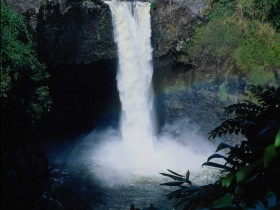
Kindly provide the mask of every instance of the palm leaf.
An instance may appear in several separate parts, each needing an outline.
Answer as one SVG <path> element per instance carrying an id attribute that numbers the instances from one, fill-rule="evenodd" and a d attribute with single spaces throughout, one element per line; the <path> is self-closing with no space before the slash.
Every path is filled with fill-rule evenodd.
<path id="1" fill-rule="evenodd" d="M 168 183 L 163 183 L 159 185 L 172 186 L 179 186 L 185 183 L 186 182 L 166 182 Z"/>
<path id="2" fill-rule="evenodd" d="M 176 176 L 169 174 L 163 173 L 159 173 L 162 175 L 173 179 L 173 180 L 185 182 L 186 180 L 184 178 L 177 176 Z"/>
<path id="3" fill-rule="evenodd" d="M 209 158 L 208 156 L 207 162 L 208 162 L 213 159 L 216 158 L 221 158 L 225 160 L 227 160 L 227 157 L 219 154 L 215 154 L 211 155 Z"/>
<path id="4" fill-rule="evenodd" d="M 167 169 L 169 172 L 175 175 L 182 177 L 184 177 L 184 176 L 177 173 L 169 169 Z"/>
<path id="5" fill-rule="evenodd" d="M 211 162 L 205 162 L 207 163 L 203 163 L 202 166 L 210 166 L 223 169 L 230 172 L 231 172 L 235 171 L 230 167 L 223 165 Z"/>

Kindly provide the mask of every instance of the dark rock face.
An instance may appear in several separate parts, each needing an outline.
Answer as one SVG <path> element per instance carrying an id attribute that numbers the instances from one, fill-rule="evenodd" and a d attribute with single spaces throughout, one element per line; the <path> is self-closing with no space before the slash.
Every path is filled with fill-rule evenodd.
<path id="1" fill-rule="evenodd" d="M 108 59 L 116 57 L 116 46 L 113 39 L 113 31 L 110 12 L 108 6 L 100 1 L 68 1 L 62 9 L 60 3 L 51 1 L 41 7 L 39 12 L 37 28 L 37 37 L 39 49 L 39 57 L 49 66 L 56 66 L 62 64 L 88 64 L 103 59 Z"/>
<path id="2" fill-rule="evenodd" d="M 2 209 L 8 210 L 25 209 L 30 209 L 39 198 L 44 190 L 49 186 L 50 182 L 50 178 L 48 168 L 48 161 L 46 156 L 42 153 L 36 150 L 29 147 L 19 148 L 11 150 L 8 152 L 2 153 L 1 157 L 2 161 L 2 166 L 1 170 L 2 174 L 1 179 L 1 196 L 2 198 L 1 203 Z"/>
<path id="3" fill-rule="evenodd" d="M 23 1 L 11 0 L 7 0 L 7 3 L 19 12 L 25 14 L 27 20 L 32 30 L 38 46 L 38 52 L 40 60 L 45 63 L 48 67 L 52 67 L 63 64 L 89 64 L 99 60 L 115 58 L 117 57 L 116 46 L 113 39 L 113 30 L 111 16 L 109 7 L 102 0 L 52 0 L 48 1 L 44 0 L 29 0 Z"/>
<path id="4" fill-rule="evenodd" d="M 182 42 L 187 40 L 195 25 L 200 22 L 203 17 L 203 13 L 208 7 L 208 1 L 204 1 L 202 2 L 198 1 L 162 0 L 157 0 L 157 9 L 152 12 L 152 39 L 154 50 L 154 57 L 159 58 L 165 56 L 169 54 L 179 53 L 182 47 Z"/>
<path id="5" fill-rule="evenodd" d="M 9 5 L 14 9 L 20 13 L 24 13 L 28 11 L 29 9 L 33 9 L 37 11 L 37 13 L 41 5 L 46 3 L 48 1 L 46 0 L 6 0 L 3 2 L 5 2 Z"/>

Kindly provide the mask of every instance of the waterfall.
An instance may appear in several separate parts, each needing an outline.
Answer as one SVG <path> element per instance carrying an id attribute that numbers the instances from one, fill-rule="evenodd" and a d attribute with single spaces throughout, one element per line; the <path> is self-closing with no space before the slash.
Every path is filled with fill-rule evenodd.
<path id="1" fill-rule="evenodd" d="M 123 140 L 132 149 L 135 147 L 139 149 L 139 146 L 145 144 L 146 148 L 151 148 L 153 144 L 155 132 L 154 126 L 153 107 L 152 75 L 153 74 L 152 59 L 151 34 L 150 11 L 150 2 L 131 2 L 107 1 L 112 14 L 114 31 L 114 38 L 118 48 L 118 55 L 119 59 L 117 79 L 117 84 L 122 107 L 121 116 L 120 129 Z"/>
<path id="2" fill-rule="evenodd" d="M 200 170 L 200 166 L 212 150 L 210 145 L 189 125 L 183 121 L 165 126 L 162 133 L 156 135 L 155 130 L 153 103 L 152 76 L 153 75 L 151 37 L 150 6 L 150 2 L 141 2 L 105 1 L 109 6 L 111 11 L 114 30 L 114 38 L 118 48 L 118 65 L 117 84 L 122 107 L 120 124 L 118 130 L 109 128 L 103 131 L 94 131 L 85 138 L 86 143 L 88 138 L 87 148 L 93 141 L 92 160 L 93 163 L 92 168 L 93 174 L 106 184 L 112 185 L 122 183 L 128 183 L 138 177 L 156 176 L 161 172 L 168 168 L 175 170 L 179 172 L 188 169 L 192 171 L 196 171 Z M 99 144 L 94 144 L 94 139 L 102 139 Z M 173 134 L 176 129 L 176 135 Z"/>

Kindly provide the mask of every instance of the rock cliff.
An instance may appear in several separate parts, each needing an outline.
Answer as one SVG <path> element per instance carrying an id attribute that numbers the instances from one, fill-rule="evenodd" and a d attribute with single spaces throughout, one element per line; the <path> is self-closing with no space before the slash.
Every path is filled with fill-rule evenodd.
<path id="1" fill-rule="evenodd" d="M 40 59 L 50 66 L 56 66 L 62 64 L 88 64 L 103 59 L 117 58 L 116 47 L 113 38 L 113 31 L 109 7 L 101 0 L 27 0 L 23 1 L 15 0 L 6 0 L 7 3 L 20 13 L 24 13 L 32 29 L 37 40 Z M 154 58 L 162 58 L 168 55 L 169 59 L 181 53 L 182 43 L 187 40 L 192 32 L 194 26 L 200 23 L 203 18 L 205 10 L 209 7 L 208 1 L 196 0 L 198 1 L 189 0 L 185 1 L 181 0 L 157 0 L 157 10 L 152 11 L 152 39 L 154 50 Z"/>
<path id="2" fill-rule="evenodd" d="M 154 47 L 154 54 L 156 58 L 158 58 L 170 54 L 179 53 L 182 48 L 182 43 L 187 40 L 192 32 L 194 26 L 200 23 L 204 16 L 204 12 L 209 6 L 208 1 L 200 1 L 202 0 L 195 1 L 189 0 L 185 1 L 181 0 L 157 0 L 157 9 L 152 12 L 152 39 Z"/>
<path id="3" fill-rule="evenodd" d="M 38 41 L 40 56 L 48 65 L 69 64 L 88 64 L 103 59 L 108 59 L 116 57 L 116 46 L 113 40 L 113 31 L 110 12 L 108 6 L 99 0 L 93 1 L 82 1 L 84 2 L 67 1 L 62 9 L 58 2 L 51 2 L 41 7 L 39 11 L 37 32 L 38 34 Z"/>
<path id="4" fill-rule="evenodd" d="M 24 13 L 34 33 L 38 46 L 38 53 L 41 60 L 46 63 L 48 67 L 51 67 L 63 64 L 89 64 L 99 60 L 114 58 L 116 57 L 116 46 L 113 39 L 113 31 L 110 11 L 108 6 L 100 0 L 90 0 L 86 1 L 80 0 L 53 0 L 49 1 L 37 0 L 27 0 L 23 2 L 15 0 L 7 0 L 8 4 L 18 11 Z"/>

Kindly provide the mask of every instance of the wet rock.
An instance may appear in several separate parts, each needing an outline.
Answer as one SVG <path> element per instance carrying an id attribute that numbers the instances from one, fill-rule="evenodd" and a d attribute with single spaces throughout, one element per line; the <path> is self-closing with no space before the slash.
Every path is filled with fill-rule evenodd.
<path id="1" fill-rule="evenodd" d="M 154 49 L 154 57 L 159 58 L 164 56 L 168 56 L 172 60 L 172 56 L 176 56 L 176 54 L 181 53 L 182 48 L 182 44 L 186 42 L 189 39 L 194 27 L 199 24 L 204 17 L 204 13 L 209 7 L 209 1 L 173 0 L 156 0 L 157 10 L 151 12 L 152 16 L 152 41 Z"/>
<path id="2" fill-rule="evenodd" d="M 2 187 L 3 197 L 2 203 L 5 210 L 22 209 L 30 209 L 33 205 L 37 199 L 38 200 L 42 193 L 46 188 L 50 186 L 50 178 L 48 168 L 48 161 L 46 156 L 41 152 L 34 149 L 28 148 L 18 148 L 2 154 L 2 170 L 3 174 L 1 180 Z"/>
<path id="3" fill-rule="evenodd" d="M 56 66 L 60 64 L 89 64 L 102 59 L 110 59 L 116 57 L 116 46 L 113 39 L 113 30 L 110 11 L 108 6 L 100 1 L 67 1 L 66 6 L 62 9 L 60 3 L 51 1 L 45 5 L 41 6 L 38 16 L 37 33 L 37 39 L 39 50 L 39 55 L 44 62 L 49 66 Z"/>
<path id="4" fill-rule="evenodd" d="M 48 196 L 42 197 L 41 198 L 37 205 L 38 210 L 45 207 L 47 203 L 52 206 L 57 206 L 59 203 L 64 209 L 71 210 L 86 210 L 91 209 L 95 206 L 103 202 L 104 194 L 100 189 L 92 178 L 92 176 L 89 171 L 81 170 L 71 170 L 67 169 L 63 166 L 59 165 L 53 165 L 50 171 L 51 175 L 51 179 L 52 185 L 51 189 L 44 194 Z"/>

